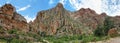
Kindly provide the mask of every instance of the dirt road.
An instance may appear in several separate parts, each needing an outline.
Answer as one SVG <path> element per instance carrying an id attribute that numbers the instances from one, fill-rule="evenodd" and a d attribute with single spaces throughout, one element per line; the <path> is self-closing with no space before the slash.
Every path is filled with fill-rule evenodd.
<path id="1" fill-rule="evenodd" d="M 92 43 L 120 43 L 120 37 L 114 37 L 116 38 L 111 38 L 108 40 L 101 41 L 93 42 L 89 42 Z"/>

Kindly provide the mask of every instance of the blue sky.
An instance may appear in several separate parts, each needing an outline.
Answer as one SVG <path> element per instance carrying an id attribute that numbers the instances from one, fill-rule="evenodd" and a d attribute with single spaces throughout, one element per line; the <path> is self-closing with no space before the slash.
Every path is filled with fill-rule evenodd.
<path id="1" fill-rule="evenodd" d="M 0 0 L 0 6 L 4 5 L 5 3 L 9 3 L 16 7 L 16 11 L 26 18 L 29 23 L 30 20 L 34 20 L 37 14 L 37 12 L 44 10 L 46 10 L 54 7 L 58 4 L 56 3 L 61 3 L 65 6 L 63 7 L 66 8 L 68 10 L 72 11 L 76 11 L 80 9 L 81 8 L 90 8 L 94 10 L 99 14 L 103 12 L 106 12 L 108 15 L 113 16 L 120 15 L 120 0 Z"/>

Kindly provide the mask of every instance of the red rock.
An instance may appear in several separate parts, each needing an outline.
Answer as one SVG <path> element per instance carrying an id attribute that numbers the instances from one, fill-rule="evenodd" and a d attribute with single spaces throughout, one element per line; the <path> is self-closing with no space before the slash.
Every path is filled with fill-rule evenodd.
<path id="1" fill-rule="evenodd" d="M 36 18 L 33 22 L 27 23 L 26 19 L 18 13 L 16 12 L 14 7 L 10 4 L 5 4 L 4 6 L 0 7 L 0 26 L 1 26 L 5 29 L 3 30 L 8 30 L 14 28 L 15 28 L 21 31 L 28 32 L 30 31 L 28 30 L 30 30 L 36 33 L 43 32 L 44 32 L 48 35 L 65 35 L 78 34 L 78 35 L 83 33 L 86 32 L 84 33 L 89 33 L 89 34 L 93 32 L 93 30 L 95 30 L 96 29 L 98 25 L 104 24 L 104 21 L 106 17 L 108 17 L 106 13 L 101 13 L 103 14 L 99 15 L 93 10 L 89 8 L 81 8 L 80 10 L 73 12 L 71 12 L 65 9 L 61 3 L 58 3 L 55 7 L 51 9 L 38 12 L 38 14 Z M 119 29 L 120 24 L 119 26 L 120 22 L 120 18 L 118 17 L 110 17 L 110 20 L 114 21 L 115 27 L 117 27 L 119 30 L 120 28 Z M 111 31 L 107 33 L 112 34 L 115 33 L 112 30 L 108 30 Z"/>
<path id="2" fill-rule="evenodd" d="M 15 29 L 19 29 L 19 30 L 27 32 L 29 29 L 29 27 L 25 18 L 16 12 L 14 7 L 10 4 L 6 4 L 1 7 L 0 8 L 0 26 L 2 26 L 5 30 L 9 30 L 15 28 Z"/>
<path id="3" fill-rule="evenodd" d="M 117 29 L 118 28 L 113 28 L 108 31 L 108 35 L 113 36 L 118 34 Z"/>
<path id="4" fill-rule="evenodd" d="M 6 4 L 4 5 L 0 8 L 0 12 L 4 14 L 6 14 L 12 16 L 13 16 L 14 11 L 15 13 L 15 8 L 10 4 Z"/>

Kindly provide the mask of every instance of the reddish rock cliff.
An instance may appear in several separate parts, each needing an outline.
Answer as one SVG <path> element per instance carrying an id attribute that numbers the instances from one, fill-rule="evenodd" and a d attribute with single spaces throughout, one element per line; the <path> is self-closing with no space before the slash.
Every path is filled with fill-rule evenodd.
<path id="1" fill-rule="evenodd" d="M 0 26 L 2 26 L 5 30 L 9 30 L 14 28 L 24 31 L 28 31 L 28 29 L 29 29 L 25 18 L 19 14 L 17 12 L 16 14 L 15 8 L 16 7 L 14 7 L 10 4 L 6 4 L 1 7 L 0 8 Z"/>

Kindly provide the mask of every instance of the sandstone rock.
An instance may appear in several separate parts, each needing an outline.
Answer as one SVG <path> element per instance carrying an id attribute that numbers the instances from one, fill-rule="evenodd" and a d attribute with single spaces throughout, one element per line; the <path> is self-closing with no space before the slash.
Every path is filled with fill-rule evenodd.
<path id="1" fill-rule="evenodd" d="M 117 29 L 118 28 L 113 28 L 108 31 L 108 35 L 113 36 L 117 35 L 118 34 Z"/>
<path id="2" fill-rule="evenodd" d="M 12 19 L 20 21 L 27 22 L 27 21 L 24 17 L 19 14 L 15 12 Z"/>
<path id="3" fill-rule="evenodd" d="M 3 5 L 0 9 L 0 13 L 10 16 L 11 19 L 13 16 L 14 11 L 15 13 L 15 8 L 10 4 L 7 4 Z"/>
<path id="4" fill-rule="evenodd" d="M 45 32 L 46 32 L 47 35 L 64 35 L 62 34 L 66 35 L 79 34 L 81 34 L 81 32 L 83 29 L 81 28 L 85 28 L 84 25 L 82 25 L 81 21 L 77 22 L 75 19 L 75 22 L 73 18 L 72 20 L 73 17 L 71 17 L 72 13 L 64 9 L 63 5 L 60 3 L 59 2 L 56 6 L 56 7 L 53 8 L 45 11 L 42 11 L 38 12 L 38 14 L 36 18 L 33 23 L 34 24 L 31 24 L 34 30 L 35 29 L 40 29 L 36 31 Z M 89 8 L 88 10 L 90 10 Z"/>
<path id="5" fill-rule="evenodd" d="M 59 35 L 57 36 L 62 35 L 64 35 L 62 34 L 67 35 L 82 34 L 82 33 L 86 34 L 86 33 L 90 34 L 94 32 L 93 31 L 97 28 L 98 25 L 103 24 L 104 24 L 104 21 L 107 16 L 106 13 L 103 13 L 99 15 L 93 10 L 89 8 L 84 9 L 86 8 L 81 8 L 80 10 L 73 12 L 67 11 L 63 6 L 61 3 L 59 3 L 56 5 L 57 6 L 51 9 L 38 12 L 38 14 L 36 18 L 31 24 L 32 29 L 36 32 L 44 32 L 48 35 Z M 113 16 L 112 18 L 114 18 Z"/>
<path id="6" fill-rule="evenodd" d="M 102 13 L 100 14 L 104 17 L 108 15 L 106 13 Z"/>
<path id="7" fill-rule="evenodd" d="M 5 4 L 4 6 L 0 7 L 0 26 L 2 26 L 3 27 L 5 31 L 11 29 L 15 28 L 21 31 L 27 32 L 31 31 L 37 33 L 43 33 L 43 32 L 47 35 L 57 35 L 55 36 L 59 35 L 57 36 L 62 35 L 73 35 L 88 34 L 86 33 L 90 34 L 94 32 L 93 31 L 97 28 L 98 25 L 104 24 L 104 21 L 106 17 L 108 17 L 106 13 L 101 13 L 100 15 L 98 14 L 93 10 L 89 8 L 81 8 L 80 10 L 73 12 L 71 12 L 65 9 L 61 3 L 58 3 L 55 7 L 51 9 L 38 12 L 38 15 L 37 15 L 35 20 L 33 22 L 27 23 L 26 19 L 18 13 L 16 12 L 14 7 L 10 4 Z M 118 16 L 116 17 L 110 17 L 110 21 L 111 19 L 114 23 L 116 28 L 118 28 L 119 31 L 120 27 L 120 17 Z M 107 33 L 112 34 L 114 34 L 110 32 L 113 30 L 108 30 L 111 31 Z"/>
<path id="8" fill-rule="evenodd" d="M 10 4 L 6 4 L 1 7 L 0 8 L 0 26 L 2 26 L 5 30 L 6 31 L 12 29 L 18 29 L 22 31 L 28 31 L 29 29 L 29 25 L 27 23 L 26 19 L 15 11 L 15 8 Z"/>

